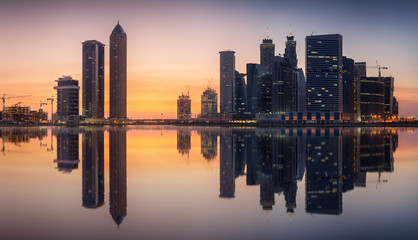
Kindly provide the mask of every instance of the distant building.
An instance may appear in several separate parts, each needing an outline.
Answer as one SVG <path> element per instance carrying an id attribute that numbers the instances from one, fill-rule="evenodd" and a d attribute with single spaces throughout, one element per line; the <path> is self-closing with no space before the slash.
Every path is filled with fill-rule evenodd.
<path id="1" fill-rule="evenodd" d="M 43 121 L 47 121 L 48 115 L 46 111 L 45 113 L 41 107 L 38 111 L 30 111 L 29 114 L 30 119 L 30 123 L 42 123 Z"/>
<path id="2" fill-rule="evenodd" d="M 284 57 L 288 63 L 289 63 L 292 68 L 297 68 L 297 64 L 298 60 L 297 59 L 296 46 L 296 42 L 294 39 L 294 35 L 290 32 L 287 37 L 287 40 L 285 44 L 286 48 L 285 49 Z"/>
<path id="3" fill-rule="evenodd" d="M 383 77 L 384 85 L 385 85 L 384 98 L 384 110 L 383 114 L 384 114 L 386 119 L 392 118 L 393 114 L 394 102 L 393 103 L 394 85 L 394 78 L 392 77 Z"/>
<path id="4" fill-rule="evenodd" d="M 356 87 L 357 86 L 356 82 L 355 73 L 354 60 L 350 58 L 344 56 L 343 59 L 343 117 L 347 120 L 354 121 L 355 119 L 355 107 L 357 98 L 356 95 L 357 94 Z"/>
<path id="5" fill-rule="evenodd" d="M 393 117 L 397 119 L 399 115 L 399 104 L 396 98 L 397 97 L 393 97 Z"/>
<path id="6" fill-rule="evenodd" d="M 299 93 L 298 82 L 299 82 L 298 75 L 299 71 L 295 67 L 294 69 L 288 61 L 287 63 L 287 59 L 279 58 L 275 58 L 280 60 L 279 61 L 275 61 L 273 70 L 272 93 L 272 112 L 277 113 L 290 112 L 294 112 L 298 111 L 298 91 Z"/>
<path id="7" fill-rule="evenodd" d="M 259 88 L 258 87 L 259 85 L 263 80 L 266 74 L 267 75 L 271 76 L 271 75 L 267 67 L 260 64 L 248 63 L 247 66 L 247 108 L 248 112 L 253 113 L 253 114 L 258 113 L 258 103 L 259 97 L 262 93 L 259 92 Z"/>
<path id="8" fill-rule="evenodd" d="M 104 118 L 104 49 L 105 45 L 98 41 L 94 40 L 90 40 L 82 43 L 82 55 L 83 67 L 82 72 L 83 76 L 82 83 L 82 115 L 84 115 L 88 118 Z"/>
<path id="9" fill-rule="evenodd" d="M 236 112 L 240 114 L 246 112 L 247 110 L 247 87 L 244 78 L 246 74 L 240 73 L 237 71 L 235 71 L 235 106 Z"/>
<path id="10" fill-rule="evenodd" d="M 177 119 L 190 119 L 191 117 L 191 100 L 188 93 L 186 94 L 181 93 L 183 94 L 181 95 L 180 95 L 177 101 Z"/>
<path id="11" fill-rule="evenodd" d="M 235 55 L 235 51 L 226 50 L 228 51 L 223 51 L 219 52 L 220 54 L 220 114 L 227 113 L 231 113 L 235 112 Z"/>
<path id="12" fill-rule="evenodd" d="M 118 23 L 113 30 L 110 36 L 110 65 L 109 63 L 110 71 L 110 84 L 109 88 L 110 90 L 109 95 L 110 109 L 110 119 L 123 119 L 127 118 L 127 37 L 125 32 L 121 26 L 118 21 Z"/>
<path id="13" fill-rule="evenodd" d="M 201 117 L 205 118 L 211 114 L 215 114 L 219 111 L 217 111 L 218 95 L 215 90 L 209 87 L 203 92 L 203 93 L 201 96 Z"/>
<path id="14" fill-rule="evenodd" d="M 267 35 L 265 39 L 264 38 L 261 45 L 260 43 L 260 64 L 267 67 L 270 71 L 273 69 L 274 63 L 275 49 L 275 45 L 273 44 L 273 40 Z"/>
<path id="15" fill-rule="evenodd" d="M 73 121 L 78 121 L 79 109 L 79 90 L 80 88 L 78 84 L 78 80 L 72 79 L 72 76 L 64 76 L 56 80 L 57 84 L 54 88 L 57 92 L 57 104 L 56 119 L 53 120 L 58 120 L 66 122 Z"/>
<path id="16" fill-rule="evenodd" d="M 385 83 L 383 77 L 362 77 L 360 81 L 360 101 L 361 121 L 380 121 L 384 116 L 385 92 Z"/>
<path id="17" fill-rule="evenodd" d="M 3 112 L 2 115 L 2 120 L 6 122 L 23 123 L 29 123 L 31 122 L 31 118 L 30 107 L 24 106 L 19 106 L 19 104 L 17 104 L 9 107 L 5 107 Z"/>
<path id="18" fill-rule="evenodd" d="M 360 105 L 361 99 L 360 91 L 361 79 L 363 77 L 367 77 L 367 69 L 366 62 L 355 62 L 354 65 L 354 71 L 356 87 L 356 99 L 354 107 L 357 114 L 357 121 L 360 121 L 361 119 L 361 109 Z"/>
<path id="19" fill-rule="evenodd" d="M 298 68 L 298 111 L 301 112 L 305 112 L 306 110 L 306 86 L 305 75 L 302 68 Z"/>
<path id="20" fill-rule="evenodd" d="M 343 108 L 342 103 L 342 67 L 343 63 L 342 54 L 342 36 L 338 34 L 333 34 L 327 35 L 306 36 L 306 87 L 307 91 L 306 100 L 306 111 L 342 112 Z"/>

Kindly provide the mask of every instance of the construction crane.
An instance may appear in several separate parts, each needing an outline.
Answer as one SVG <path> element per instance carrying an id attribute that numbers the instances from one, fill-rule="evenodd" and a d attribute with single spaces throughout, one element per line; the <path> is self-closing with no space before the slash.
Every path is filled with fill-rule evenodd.
<path id="1" fill-rule="evenodd" d="M 3 96 L 1 98 L 3 102 L 3 109 L 1 110 L 5 111 L 5 103 L 6 99 L 17 98 L 26 97 L 30 97 L 31 95 L 15 96 L 10 97 L 6 97 L 6 94 L 3 94 Z"/>
<path id="2" fill-rule="evenodd" d="M 51 98 L 47 98 L 47 101 L 51 101 L 51 121 L 53 117 L 53 107 L 54 97 L 52 96 Z"/>
<path id="3" fill-rule="evenodd" d="M 381 69 L 388 69 L 388 67 L 383 67 L 378 64 L 377 59 L 376 61 L 376 66 L 367 66 L 367 68 L 377 68 L 378 70 L 378 77 L 381 77 Z"/>

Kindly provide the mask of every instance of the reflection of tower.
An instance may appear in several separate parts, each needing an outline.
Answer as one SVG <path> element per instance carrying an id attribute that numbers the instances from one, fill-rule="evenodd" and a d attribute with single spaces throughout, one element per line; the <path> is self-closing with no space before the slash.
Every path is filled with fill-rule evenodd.
<path id="1" fill-rule="evenodd" d="M 222 132 L 220 138 L 220 193 L 219 198 L 234 198 L 235 189 L 234 164 L 234 140 L 232 134 L 229 129 L 224 131 L 226 132 Z"/>
<path id="2" fill-rule="evenodd" d="M 201 153 L 204 158 L 208 161 L 210 161 L 214 159 L 217 155 L 217 134 L 213 132 L 207 131 L 202 131 L 201 134 Z"/>
<path id="3" fill-rule="evenodd" d="M 57 169 L 65 173 L 69 173 L 74 169 L 78 169 L 79 157 L 79 136 L 77 128 L 68 128 L 66 129 L 59 129 L 56 134 L 57 142 L 57 159 L 53 161 L 57 163 Z"/>
<path id="4" fill-rule="evenodd" d="M 342 197 L 341 170 L 342 160 L 341 149 L 342 147 L 340 133 L 339 129 L 332 130 L 328 129 L 316 129 L 316 136 L 307 138 L 307 144 L 306 185 L 306 212 L 310 213 L 325 214 L 342 214 Z"/>
<path id="5" fill-rule="evenodd" d="M 273 173 L 272 150 L 272 140 L 270 136 L 266 135 L 267 136 L 262 136 L 258 138 L 258 169 L 257 180 L 260 185 L 260 205 L 262 206 L 263 210 L 267 211 L 272 210 L 273 205 L 275 204 L 274 197 L 274 189 Z"/>
<path id="6" fill-rule="evenodd" d="M 286 204 L 287 213 L 291 216 L 294 212 L 295 207 L 296 209 L 296 201 L 297 189 L 297 185 L 296 181 L 294 181 L 288 185 L 284 187 L 284 193 Z"/>
<path id="7" fill-rule="evenodd" d="M 110 213 L 113 219 L 118 226 L 122 223 L 123 219 L 127 214 L 127 185 L 126 178 L 127 180 L 126 157 L 126 132 L 123 128 L 109 131 L 109 171 L 110 179 L 109 177 L 110 185 L 109 195 L 110 203 Z"/>
<path id="8" fill-rule="evenodd" d="M 83 197 L 82 195 L 83 206 L 86 208 L 98 208 L 104 204 L 104 131 L 91 131 L 87 130 L 83 135 L 82 140 L 82 147 L 83 145 L 82 154 L 82 175 L 83 179 L 82 187 Z"/>
<path id="9" fill-rule="evenodd" d="M 190 131 L 188 128 L 180 129 L 180 127 L 177 131 L 177 149 L 179 153 L 183 156 L 184 155 L 189 155 L 189 151 L 191 148 L 191 136 Z"/>
<path id="10" fill-rule="evenodd" d="M 251 134 L 249 138 L 245 139 L 247 140 L 247 169 L 246 184 L 249 185 L 256 185 L 257 181 L 257 167 L 258 169 L 257 162 L 258 155 L 257 142 L 257 137 L 253 134 Z"/>
<path id="11" fill-rule="evenodd" d="M 342 192 L 346 192 L 354 189 L 354 182 L 355 172 L 357 165 L 359 161 L 359 136 L 357 128 L 346 128 L 341 130 L 342 132 L 342 142 L 343 146 L 342 151 L 342 181 L 343 187 Z"/>
<path id="12" fill-rule="evenodd" d="M 237 135 L 234 135 L 235 142 L 234 147 L 234 152 L 235 150 L 234 156 L 235 174 L 234 172 L 235 178 L 236 178 L 240 176 L 241 175 L 245 175 L 245 167 L 247 160 L 247 143 L 246 139 L 243 135 L 238 133 Z"/>

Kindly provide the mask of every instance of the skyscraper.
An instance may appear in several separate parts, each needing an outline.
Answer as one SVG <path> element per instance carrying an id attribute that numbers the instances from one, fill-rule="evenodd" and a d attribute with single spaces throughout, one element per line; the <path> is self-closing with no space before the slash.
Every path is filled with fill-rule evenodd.
<path id="1" fill-rule="evenodd" d="M 82 88 L 82 115 L 84 115 L 88 118 L 104 118 L 104 47 L 105 45 L 98 41 L 94 40 L 90 40 L 82 43 L 82 59 L 83 63 L 82 72 Z"/>
<path id="2" fill-rule="evenodd" d="M 126 34 L 118 21 L 118 23 L 113 30 L 110 36 L 110 100 L 109 98 L 110 106 L 110 118 L 125 119 L 127 116 L 127 39 Z"/>
<path id="3" fill-rule="evenodd" d="M 261 45 L 260 43 L 260 64 L 264 66 L 268 67 L 269 70 L 272 71 L 274 63 L 275 50 L 275 46 L 272 39 L 271 40 L 268 34 L 265 39 L 264 38 Z"/>
<path id="4" fill-rule="evenodd" d="M 306 36 L 306 87 L 307 91 L 306 100 L 307 103 L 306 108 L 307 111 L 336 112 L 342 112 L 342 67 L 343 62 L 342 55 L 342 36 L 338 34 L 333 34 L 327 35 Z"/>
<path id="5" fill-rule="evenodd" d="M 72 76 L 64 76 L 55 80 L 58 84 L 54 88 L 57 92 L 57 110 L 56 114 L 57 118 L 56 120 L 67 121 L 77 120 L 79 113 L 79 91 L 80 87 L 78 85 L 78 80 L 72 79 Z"/>
<path id="6" fill-rule="evenodd" d="M 269 72 L 267 67 L 260 64 L 248 63 L 247 66 L 247 108 L 249 112 L 254 114 L 258 112 L 258 98 L 260 94 L 258 90 L 258 85 L 267 74 L 270 76 Z"/>
<path id="7" fill-rule="evenodd" d="M 288 63 L 289 63 L 292 68 L 297 68 L 297 61 L 296 46 L 296 42 L 294 39 L 294 35 L 290 32 L 287 37 L 287 40 L 285 44 L 286 48 L 285 49 L 284 57 Z"/>
<path id="8" fill-rule="evenodd" d="M 246 86 L 244 76 L 247 74 L 240 73 L 237 71 L 235 71 L 235 100 L 236 112 L 239 113 L 243 113 L 247 111 L 247 88 Z"/>
<path id="9" fill-rule="evenodd" d="M 394 78 L 392 77 L 385 77 L 383 78 L 385 86 L 384 107 L 384 114 L 386 118 L 391 118 L 393 114 L 393 102 L 394 84 Z"/>
<path id="10" fill-rule="evenodd" d="M 380 120 L 383 116 L 384 107 L 385 99 L 385 83 L 382 77 L 362 77 L 360 81 L 360 99 L 361 119 L 362 121 L 369 120 Z"/>
<path id="11" fill-rule="evenodd" d="M 228 51 L 223 51 L 219 52 L 220 54 L 220 113 L 233 113 L 235 110 L 235 55 L 235 51 L 226 50 Z"/>
<path id="12" fill-rule="evenodd" d="M 343 113 L 347 115 L 347 118 L 353 119 L 355 111 L 355 102 L 357 98 L 356 97 L 357 92 L 356 89 L 354 60 L 350 58 L 344 56 L 343 59 Z"/>

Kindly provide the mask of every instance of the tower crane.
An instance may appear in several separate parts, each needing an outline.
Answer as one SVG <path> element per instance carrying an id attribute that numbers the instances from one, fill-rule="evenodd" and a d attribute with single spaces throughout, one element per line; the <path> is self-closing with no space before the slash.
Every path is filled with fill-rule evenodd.
<path id="1" fill-rule="evenodd" d="M 385 70 L 389 68 L 387 67 L 382 67 L 382 66 L 378 64 L 377 59 L 376 62 L 376 66 L 367 66 L 367 68 L 377 68 L 378 70 L 378 77 L 381 77 L 381 69 L 385 69 Z"/>
<path id="2" fill-rule="evenodd" d="M 3 104 L 3 110 L 2 108 L 3 112 L 5 109 L 5 105 L 6 99 L 17 98 L 26 97 L 30 97 L 31 95 L 15 96 L 10 97 L 6 97 L 6 94 L 2 94 L 4 95 L 1 97 Z"/>

